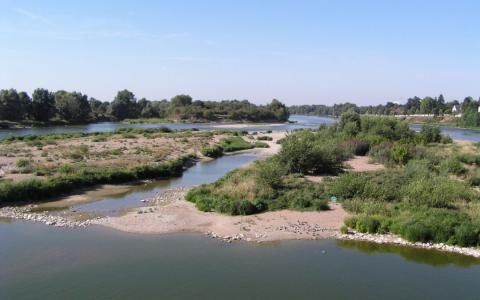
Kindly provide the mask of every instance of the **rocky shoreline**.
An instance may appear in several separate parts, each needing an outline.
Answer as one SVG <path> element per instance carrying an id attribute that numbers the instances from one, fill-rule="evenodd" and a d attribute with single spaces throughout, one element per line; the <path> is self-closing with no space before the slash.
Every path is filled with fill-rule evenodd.
<path id="1" fill-rule="evenodd" d="M 80 221 L 72 220 L 68 218 L 58 215 L 54 215 L 50 213 L 46 212 L 32 212 L 31 210 L 34 206 L 28 206 L 26 207 L 4 207 L 0 209 L 0 217 L 13 219 L 18 220 L 25 220 L 35 222 L 42 223 L 49 226 L 62 227 L 75 228 L 82 227 L 86 227 L 92 224 L 95 219 L 89 219 Z"/>
<path id="2" fill-rule="evenodd" d="M 298 220 L 294 222 L 286 221 L 282 224 L 274 226 L 269 226 L 257 231 L 245 231 L 237 232 L 233 231 L 228 234 L 212 231 L 204 232 L 208 237 L 218 239 L 230 244 L 235 241 L 262 242 L 276 240 L 276 234 L 288 234 L 288 239 L 312 239 L 310 240 L 330 238 L 344 240 L 353 240 L 369 242 L 380 244 L 389 244 L 455 253 L 480 258 L 480 248 L 469 248 L 443 244 L 412 242 L 407 241 L 395 235 L 389 234 L 373 234 L 354 232 L 350 232 L 346 234 L 341 233 L 335 228 L 330 228 L 304 221 Z M 73 228 L 84 228 L 90 225 L 101 225 L 110 218 L 108 217 L 96 217 L 83 220 L 76 220 L 70 216 L 65 216 L 54 214 L 47 212 L 34 212 L 35 205 L 20 207 L 6 207 L 0 208 L 0 217 L 42 223 L 49 226 Z M 140 201 L 147 205 L 136 209 L 136 214 L 140 215 L 156 213 L 163 206 L 184 202 L 184 194 L 189 189 L 183 188 L 176 188 L 165 191 L 150 199 Z M 240 226 L 240 231 L 244 228 Z"/>
<path id="3" fill-rule="evenodd" d="M 433 250 L 441 251 L 460 254 L 477 258 L 480 258 L 480 248 L 471 248 L 449 245 L 442 243 L 432 243 L 410 242 L 392 234 L 373 234 L 353 232 L 350 232 L 346 234 L 342 234 L 340 233 L 334 238 L 342 240 L 352 240 L 370 242 L 380 244 L 389 244 Z"/>

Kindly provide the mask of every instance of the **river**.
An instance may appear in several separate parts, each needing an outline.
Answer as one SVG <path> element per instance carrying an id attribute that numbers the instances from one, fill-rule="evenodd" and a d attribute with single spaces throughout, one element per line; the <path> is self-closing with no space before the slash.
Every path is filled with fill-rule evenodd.
<path id="1" fill-rule="evenodd" d="M 154 123 L 130 124 L 119 122 L 102 122 L 83 125 L 38 127 L 34 128 L 0 129 L 0 140 L 4 139 L 10 136 L 39 135 L 57 133 L 63 133 L 82 132 L 86 133 L 97 132 L 108 132 L 113 131 L 119 128 L 127 128 L 131 127 L 142 128 L 156 128 L 164 126 L 173 129 L 191 129 L 193 128 L 211 130 L 212 129 L 245 130 L 250 131 L 264 131 L 268 130 L 289 131 L 304 128 L 316 128 L 322 124 L 330 125 L 335 123 L 337 119 L 329 117 L 308 116 L 298 115 L 292 115 L 289 120 L 294 123 L 266 125 L 257 125 L 233 127 L 225 125 L 223 128 L 221 124 L 213 123 Z M 454 139 L 467 141 L 480 142 L 480 131 L 475 130 L 441 126 L 442 133 L 448 135 Z M 416 124 L 411 124 L 410 127 L 415 130 L 420 130 L 422 125 Z"/>
<path id="2" fill-rule="evenodd" d="M 262 244 L 243 242 L 227 243 L 198 234 L 146 235 L 129 234 L 95 226 L 79 229 L 58 228 L 22 221 L 0 220 L 0 299 L 320 299 L 453 299 L 478 299 L 478 287 L 480 283 L 480 261 L 466 256 L 390 245 L 379 245 L 362 242 L 325 240 L 311 241 L 286 241 Z M 182 177 L 169 180 L 159 180 L 137 185 L 118 195 L 99 197 L 90 202 L 63 208 L 69 210 L 115 214 L 125 208 L 143 205 L 140 201 L 168 188 L 212 182 L 227 172 L 261 157 L 246 153 L 197 164 L 185 172 Z M 335 120 L 315 117 L 299 117 L 299 123 L 282 125 L 290 128 L 317 127 L 321 122 L 331 124 Z"/>

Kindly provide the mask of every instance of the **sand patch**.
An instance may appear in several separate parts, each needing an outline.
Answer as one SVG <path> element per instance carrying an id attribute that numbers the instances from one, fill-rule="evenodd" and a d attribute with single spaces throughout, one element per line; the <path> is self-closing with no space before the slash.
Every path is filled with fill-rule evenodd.
<path id="1" fill-rule="evenodd" d="M 276 211 L 247 216 L 230 216 L 212 212 L 202 212 L 197 209 L 194 204 L 184 200 L 185 190 L 170 190 L 163 194 L 156 200 L 151 200 L 151 206 L 134 209 L 122 216 L 102 218 L 94 223 L 122 231 L 143 234 L 160 234 L 182 232 L 196 232 L 223 237 L 228 236 L 235 236 L 248 241 L 268 241 L 294 239 L 315 239 L 332 238 L 337 234 L 347 214 L 339 204 L 331 204 L 331 210 L 322 212 L 310 211 L 306 212 L 286 210 Z"/>

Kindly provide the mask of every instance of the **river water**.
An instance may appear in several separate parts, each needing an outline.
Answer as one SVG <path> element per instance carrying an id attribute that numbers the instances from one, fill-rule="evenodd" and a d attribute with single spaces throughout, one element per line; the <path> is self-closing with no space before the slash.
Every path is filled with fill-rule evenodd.
<path id="1" fill-rule="evenodd" d="M 316 241 L 286 241 L 262 244 L 239 242 L 229 244 L 200 235 L 180 234 L 159 236 L 130 234 L 94 226 L 83 229 L 57 228 L 21 221 L 0 220 L 0 299 L 333 299 L 478 299 L 478 288 L 480 284 L 480 260 L 459 255 L 390 245 L 378 245 L 364 242 L 324 240 Z M 113 196 L 103 196 L 90 203 L 77 205 L 67 208 L 79 211 L 90 211 L 112 214 L 124 208 L 142 205 L 140 201 L 168 188 L 212 182 L 231 170 L 259 158 L 253 154 L 239 154 L 196 165 L 185 172 L 182 177 L 169 180 L 161 180 L 134 186 L 126 192 Z M 283 125 L 288 128 L 315 127 L 322 123 L 330 124 L 336 120 L 314 117 L 298 117 L 298 123 Z"/>
<path id="2" fill-rule="evenodd" d="M 288 130 L 289 131 L 304 128 L 316 128 L 322 124 L 330 125 L 336 122 L 337 119 L 329 117 L 308 116 L 296 115 L 292 115 L 290 118 L 291 123 L 258 126 L 236 127 L 224 126 L 213 123 L 161 123 L 151 124 L 147 123 L 141 124 L 129 124 L 118 122 L 102 122 L 83 125 L 67 126 L 56 126 L 32 128 L 14 129 L 0 129 L 0 140 L 10 136 L 37 135 L 57 133 L 62 133 L 83 132 L 87 133 L 96 132 L 108 132 L 113 131 L 119 128 L 128 128 L 132 127 L 141 128 L 150 128 L 167 127 L 173 129 L 191 129 L 193 128 L 211 130 L 212 129 L 219 129 L 257 131 L 275 130 L 282 131 Z M 480 131 L 476 130 L 455 128 L 451 127 L 441 127 L 441 132 L 455 139 L 477 142 L 480 142 Z M 420 130 L 423 125 L 413 124 L 409 126 L 415 130 Z"/>

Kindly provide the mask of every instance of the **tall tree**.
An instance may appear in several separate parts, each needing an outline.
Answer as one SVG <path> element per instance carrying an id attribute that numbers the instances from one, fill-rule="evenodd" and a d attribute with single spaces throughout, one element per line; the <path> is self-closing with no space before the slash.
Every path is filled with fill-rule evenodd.
<path id="1" fill-rule="evenodd" d="M 71 123 L 80 123 L 85 122 L 89 119 L 91 111 L 87 96 L 77 92 L 56 91 L 55 96 L 55 102 L 57 111 L 61 118 Z"/>
<path id="2" fill-rule="evenodd" d="M 11 89 L 7 90 L 0 90 L 0 119 L 4 120 L 15 121 L 21 120 L 23 114 L 19 99 L 19 95 L 15 89 Z"/>
<path id="3" fill-rule="evenodd" d="M 55 101 L 53 93 L 45 89 L 40 88 L 35 90 L 32 96 L 32 115 L 35 121 L 47 121 L 51 119 L 55 114 Z"/>
<path id="4" fill-rule="evenodd" d="M 136 112 L 137 114 L 137 105 L 135 95 L 131 92 L 125 89 L 126 90 L 119 91 L 110 106 L 110 113 L 115 119 L 122 120 L 128 118 L 133 118 L 137 117 Z"/>
<path id="5" fill-rule="evenodd" d="M 191 105 L 192 103 L 192 97 L 188 95 L 185 95 L 181 94 L 183 95 L 178 95 L 174 96 L 171 100 L 171 104 L 174 106 L 184 106 Z"/>

